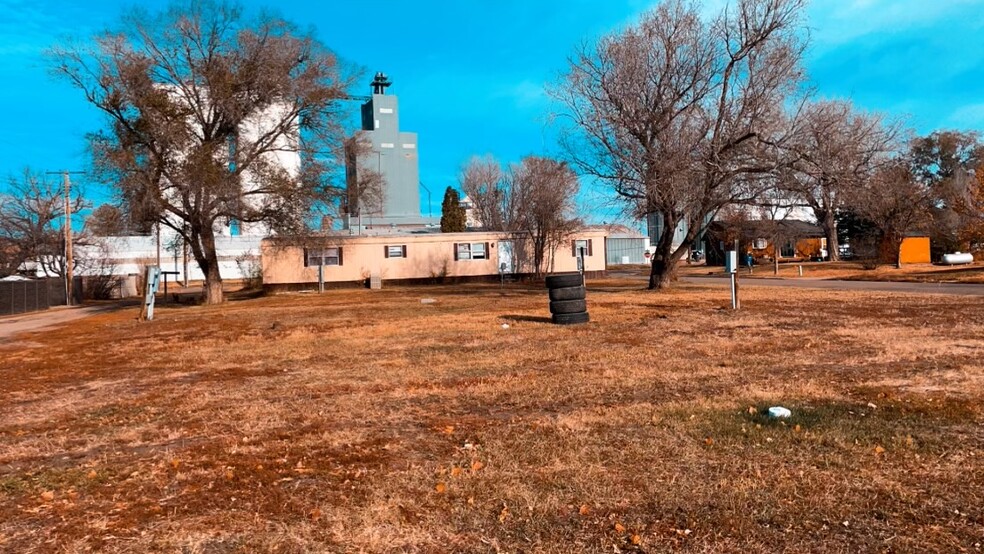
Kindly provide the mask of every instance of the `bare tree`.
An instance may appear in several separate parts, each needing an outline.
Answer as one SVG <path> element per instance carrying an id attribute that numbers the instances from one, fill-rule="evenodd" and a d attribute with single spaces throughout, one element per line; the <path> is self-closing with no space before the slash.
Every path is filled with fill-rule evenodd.
<path id="1" fill-rule="evenodd" d="M 472 202 L 478 220 L 483 228 L 490 231 L 503 231 L 509 228 L 513 211 L 510 203 L 512 199 L 506 179 L 506 174 L 497 160 L 490 155 L 483 157 L 473 157 L 463 166 L 459 175 L 459 186 Z"/>
<path id="2" fill-rule="evenodd" d="M 774 276 L 779 274 L 779 264 L 783 244 L 790 240 L 794 241 L 798 238 L 790 225 L 786 224 L 793 207 L 789 205 L 789 199 L 782 189 L 777 185 L 764 190 L 759 199 L 757 209 L 758 213 L 759 229 L 767 235 L 773 249 L 772 257 Z"/>
<path id="3" fill-rule="evenodd" d="M 121 236 L 126 235 L 130 231 L 128 222 L 126 216 L 118 207 L 111 204 L 101 204 L 93 210 L 86 219 L 85 224 L 85 230 L 95 236 L 107 237 L 112 236 Z"/>
<path id="4" fill-rule="evenodd" d="M 524 234 L 532 250 L 532 268 L 535 275 L 539 276 L 552 268 L 553 260 L 548 258 L 548 253 L 557 251 L 558 247 L 569 239 L 571 235 L 584 225 L 577 216 L 575 198 L 579 189 L 578 177 L 565 162 L 542 157 L 528 156 L 511 168 L 508 177 L 509 203 L 514 209 L 508 217 L 510 230 Z"/>
<path id="5" fill-rule="evenodd" d="M 822 101 L 808 104 L 799 115 L 793 140 L 788 144 L 793 153 L 792 169 L 782 181 L 782 186 L 788 193 L 811 209 L 818 225 L 824 230 L 829 257 L 833 262 L 839 259 L 837 224 L 837 214 L 844 206 L 844 199 L 851 194 L 852 189 L 860 186 L 882 165 L 889 162 L 891 155 L 898 150 L 902 129 L 898 121 L 886 121 L 881 115 L 857 112 L 849 101 Z"/>
<path id="6" fill-rule="evenodd" d="M 883 252 L 892 252 L 896 267 L 901 267 L 901 245 L 906 236 L 913 231 L 927 229 L 931 224 L 934 202 L 932 190 L 916 178 L 909 163 L 903 159 L 898 159 L 879 168 L 872 177 L 852 193 L 849 204 L 851 210 L 872 224 L 879 232 Z"/>
<path id="7" fill-rule="evenodd" d="M 638 24 L 580 50 L 571 61 L 565 80 L 554 93 L 565 106 L 575 126 L 565 140 L 566 151 L 579 171 L 610 184 L 618 195 L 631 203 L 637 216 L 653 213 L 661 215 L 667 232 L 660 237 L 652 261 L 649 288 L 668 286 L 679 260 L 715 213 L 725 205 L 754 198 L 763 184 L 761 178 L 775 171 L 781 162 L 781 143 L 785 140 L 782 109 L 801 81 L 800 61 L 803 47 L 797 23 L 805 0 L 739 0 L 735 7 L 710 20 L 702 18 L 698 6 L 679 0 L 668 0 L 642 17 Z M 682 223 L 688 227 L 683 244 L 673 245 L 674 230 Z"/>
<path id="8" fill-rule="evenodd" d="M 960 232 L 961 239 L 967 243 L 971 251 L 978 253 L 984 250 L 984 171 L 979 167 L 976 171 L 973 179 L 969 185 L 965 201 L 960 204 L 959 210 L 965 219 Z"/>
<path id="9" fill-rule="evenodd" d="M 0 196 L 0 273 L 7 275 L 15 272 L 26 262 L 35 264 L 45 274 L 51 276 L 64 276 L 66 271 L 64 230 L 65 200 L 62 185 L 49 182 L 42 175 L 38 175 L 26 168 L 21 177 L 11 177 L 7 193 Z M 87 207 L 80 192 L 69 200 L 74 214 Z M 85 242 L 83 234 L 76 234 L 73 238 L 73 245 L 80 245 Z"/>
<path id="10" fill-rule="evenodd" d="M 368 215 L 381 214 L 384 206 L 386 185 L 385 178 L 378 168 L 372 168 L 364 162 L 372 149 L 372 144 L 365 132 L 359 131 L 345 142 L 346 167 L 346 201 L 345 210 L 348 215 L 359 217 L 361 226 L 361 215 Z"/>
<path id="11" fill-rule="evenodd" d="M 552 262 L 547 253 L 553 252 L 584 224 L 577 216 L 576 199 L 580 186 L 577 176 L 566 162 L 543 157 L 528 156 L 505 170 L 493 156 L 471 158 L 464 166 L 459 176 L 460 186 L 472 201 L 482 225 L 486 230 L 515 232 L 523 236 L 530 248 L 532 272 L 538 276 L 550 270 Z"/>
<path id="12" fill-rule="evenodd" d="M 326 164 L 317 157 L 326 151 L 340 153 L 341 100 L 352 82 L 335 56 L 309 35 L 300 34 L 290 23 L 267 15 L 249 22 L 235 5 L 204 0 L 176 4 L 156 17 L 137 10 L 124 17 L 119 31 L 100 34 L 91 43 L 56 47 L 50 52 L 54 71 L 83 92 L 87 100 L 107 116 L 107 129 L 91 138 L 95 164 L 105 181 L 115 183 L 129 212 L 173 229 L 187 240 L 194 258 L 205 275 L 204 299 L 209 303 L 220 303 L 223 298 L 215 240 L 216 227 L 224 222 L 256 223 L 276 230 L 297 231 L 304 227 L 306 210 L 340 191 L 326 182 Z"/>
<path id="13" fill-rule="evenodd" d="M 946 130 L 915 138 L 911 143 L 908 155 L 915 177 L 931 189 L 934 197 L 933 227 L 931 231 L 932 246 L 937 255 L 969 247 L 968 240 L 968 230 L 974 226 L 976 215 L 972 209 L 975 184 L 975 171 L 979 176 L 982 161 L 984 161 L 984 147 L 978 133 Z"/>

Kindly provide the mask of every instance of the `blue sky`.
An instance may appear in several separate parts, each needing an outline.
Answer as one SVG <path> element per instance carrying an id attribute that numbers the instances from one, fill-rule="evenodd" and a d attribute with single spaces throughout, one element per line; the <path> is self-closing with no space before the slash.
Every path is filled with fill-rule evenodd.
<path id="1" fill-rule="evenodd" d="M 557 79 L 574 47 L 628 24 L 655 2 L 636 0 L 594 0 L 400 1 L 268 2 L 246 0 L 247 10 L 272 5 L 281 15 L 304 28 L 312 28 L 321 41 L 348 60 L 365 68 L 367 77 L 354 94 L 369 94 L 368 81 L 374 71 L 385 71 L 395 83 L 389 91 L 400 96 L 402 128 L 419 134 L 421 180 L 432 192 L 432 212 L 439 214 L 444 187 L 455 183 L 457 170 L 472 155 L 489 153 L 504 161 L 515 161 L 525 154 L 557 154 L 544 85 Z M 859 107 L 905 117 L 916 132 L 927 133 L 940 128 L 984 130 L 984 0 L 814 0 L 806 15 L 811 41 L 805 64 L 819 96 L 853 99 Z M 26 165 L 36 170 L 73 169 L 85 167 L 84 133 L 100 128 L 103 120 L 72 87 L 49 76 L 41 52 L 66 36 L 87 37 L 115 22 L 130 1 L 0 0 L 0 105 L 5 106 L 0 133 L 0 175 L 18 174 Z M 618 219 L 618 209 L 603 207 L 606 190 L 584 195 L 594 221 Z M 97 183 L 87 183 L 85 192 L 97 202 L 110 199 L 108 191 Z M 725 4 L 725 0 L 706 0 L 705 9 L 712 13 Z M 147 0 L 140 4 L 153 10 L 167 3 Z"/>

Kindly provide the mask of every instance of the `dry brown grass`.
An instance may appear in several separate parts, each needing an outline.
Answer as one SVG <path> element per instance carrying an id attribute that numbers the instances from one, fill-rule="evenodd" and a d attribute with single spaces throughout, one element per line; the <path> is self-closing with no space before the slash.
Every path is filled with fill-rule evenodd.
<path id="1" fill-rule="evenodd" d="M 754 266 L 752 274 L 743 266 L 741 270 L 742 277 L 765 278 L 799 278 L 799 266 L 803 266 L 803 277 L 818 279 L 841 279 L 845 280 L 947 283 L 984 283 L 984 262 L 976 262 L 972 264 L 960 266 L 947 266 L 928 264 L 905 264 L 901 269 L 890 265 L 881 265 L 874 269 L 865 269 L 860 262 L 807 262 L 799 264 L 794 263 L 780 264 L 778 276 L 771 264 L 762 264 Z M 719 274 L 723 272 L 723 268 L 681 264 L 679 271 L 679 275 L 696 275 Z M 648 275 L 648 269 L 637 266 L 631 266 L 631 271 Z"/>
<path id="2" fill-rule="evenodd" d="M 965 299 L 963 310 L 952 310 L 947 297 L 749 288 L 739 314 L 725 310 L 727 292 L 689 286 L 656 295 L 615 280 L 590 283 L 588 299 L 593 323 L 565 328 L 545 323 L 546 292 L 536 288 L 477 286 L 348 290 L 232 302 L 220 307 L 161 308 L 154 323 L 138 324 L 130 311 L 97 315 L 75 326 L 26 337 L 34 346 L 0 348 L 0 414 L 0 550 L 14 552 L 421 552 L 730 551 L 757 552 L 979 551 L 984 532 L 984 299 Z M 794 410 L 792 420 L 776 424 L 758 411 L 777 403 Z"/>

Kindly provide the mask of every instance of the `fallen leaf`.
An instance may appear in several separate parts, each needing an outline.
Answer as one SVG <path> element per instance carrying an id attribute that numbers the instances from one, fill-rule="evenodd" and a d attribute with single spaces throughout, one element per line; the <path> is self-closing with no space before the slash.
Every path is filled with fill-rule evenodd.
<path id="1" fill-rule="evenodd" d="M 497 519 L 501 522 L 499 523 L 504 523 L 507 518 L 509 514 L 508 508 L 504 505 Z"/>
<path id="2" fill-rule="evenodd" d="M 484 467 L 484 464 L 481 462 L 476 460 L 472 462 L 471 466 L 471 470 L 473 473 L 478 471 Z"/>
<path id="3" fill-rule="evenodd" d="M 462 471 L 463 470 L 459 467 L 456 466 L 451 469 L 451 476 L 456 477 L 461 475 Z"/>
<path id="4" fill-rule="evenodd" d="M 580 515 L 585 516 L 589 514 L 590 510 L 588 505 L 583 503 L 580 507 L 579 512 Z"/>
<path id="5" fill-rule="evenodd" d="M 794 432 L 798 432 L 797 433 L 801 431 L 801 427 L 798 423 L 794 428 Z"/>
<path id="6" fill-rule="evenodd" d="M 633 534 L 631 538 L 631 542 L 633 545 L 637 545 L 641 544 L 641 539 L 640 535 L 636 534 Z"/>
<path id="7" fill-rule="evenodd" d="M 467 499 L 467 503 L 470 505 L 474 505 L 475 502 L 474 497 L 470 497 Z"/>
<path id="8" fill-rule="evenodd" d="M 53 500 L 54 498 L 54 492 L 52 491 L 45 491 L 40 495 L 42 500 L 49 502 Z"/>
<path id="9" fill-rule="evenodd" d="M 90 479 L 95 479 L 97 476 L 97 472 L 94 470 L 90 470 L 87 475 L 87 478 Z"/>
<path id="10" fill-rule="evenodd" d="M 170 463 L 173 469 L 177 470 L 179 468 L 180 464 L 180 460 L 176 459 L 172 459 Z"/>
<path id="11" fill-rule="evenodd" d="M 754 406 L 750 406 L 748 409 L 748 413 L 753 415 L 757 413 L 757 411 L 755 407 Z"/>
<path id="12" fill-rule="evenodd" d="M 225 472 L 225 478 L 228 480 L 232 480 L 234 477 L 234 472 L 230 469 Z"/>
<path id="13" fill-rule="evenodd" d="M 617 522 L 616 522 L 614 526 L 614 528 L 617 532 L 621 533 L 626 531 L 626 529 L 621 523 Z"/>
<path id="14" fill-rule="evenodd" d="M 322 513 L 320 509 L 316 508 L 309 513 L 309 517 L 313 520 L 316 521 L 321 518 Z"/>
<path id="15" fill-rule="evenodd" d="M 708 436 L 705 440 L 705 444 L 709 446 L 712 445 L 713 445 L 713 438 L 709 437 Z"/>
<path id="16" fill-rule="evenodd" d="M 446 485 L 442 482 L 438 482 L 435 487 L 435 491 L 438 493 L 444 493 L 447 489 Z"/>
<path id="17" fill-rule="evenodd" d="M 454 426 L 445 426 L 443 429 L 443 433 L 447 435 L 452 435 L 454 432 Z"/>
<path id="18" fill-rule="evenodd" d="M 884 453 L 886 450 L 885 448 L 880 445 L 879 445 L 875 447 L 875 453 L 879 455 Z"/>

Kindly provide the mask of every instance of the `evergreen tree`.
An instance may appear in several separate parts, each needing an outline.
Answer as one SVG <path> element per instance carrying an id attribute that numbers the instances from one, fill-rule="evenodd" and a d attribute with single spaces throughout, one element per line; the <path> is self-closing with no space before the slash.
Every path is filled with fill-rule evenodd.
<path id="1" fill-rule="evenodd" d="M 446 189 L 442 205 L 441 228 L 441 232 L 462 232 L 466 230 L 466 221 L 465 210 L 460 204 L 460 196 L 457 190 L 450 186 Z"/>

